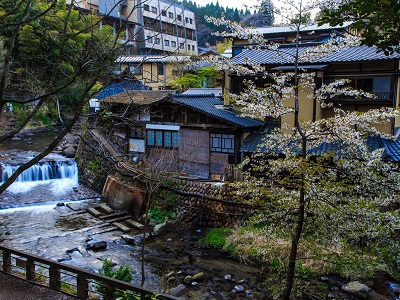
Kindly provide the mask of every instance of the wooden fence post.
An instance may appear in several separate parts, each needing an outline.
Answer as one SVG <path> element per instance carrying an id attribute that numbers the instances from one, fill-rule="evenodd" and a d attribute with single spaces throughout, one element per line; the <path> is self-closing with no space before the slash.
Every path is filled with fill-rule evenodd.
<path id="1" fill-rule="evenodd" d="M 10 273 L 11 271 L 11 253 L 7 252 L 8 251 L 3 250 L 3 256 L 2 254 L 3 264 L 3 271 L 6 272 Z"/>
<path id="2" fill-rule="evenodd" d="M 35 279 L 35 267 L 34 260 L 30 258 L 28 258 L 26 262 L 26 279 L 29 280 L 34 281 Z"/>
<path id="3" fill-rule="evenodd" d="M 61 283 L 60 270 L 58 267 L 50 265 L 49 270 L 49 286 L 57 290 L 60 290 L 61 286 Z"/>
<path id="4" fill-rule="evenodd" d="M 77 288 L 77 295 L 78 299 L 87 299 L 88 297 L 88 283 L 87 278 L 80 274 L 78 274 L 76 278 L 77 282 L 76 284 Z"/>

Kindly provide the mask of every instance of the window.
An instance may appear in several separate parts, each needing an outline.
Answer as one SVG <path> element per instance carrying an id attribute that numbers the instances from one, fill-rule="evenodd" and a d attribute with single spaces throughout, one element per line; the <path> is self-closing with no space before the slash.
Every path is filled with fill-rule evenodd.
<path id="1" fill-rule="evenodd" d="M 176 42 L 175 41 L 171 41 L 171 45 L 172 47 L 176 47 Z"/>
<path id="2" fill-rule="evenodd" d="M 190 18 L 190 24 L 193 24 L 193 20 L 194 19 Z"/>
<path id="3" fill-rule="evenodd" d="M 188 50 L 190 51 L 190 45 L 187 45 Z"/>
<path id="4" fill-rule="evenodd" d="M 171 148 L 177 148 L 178 146 L 178 131 L 155 130 L 148 130 L 147 133 L 147 145 L 150 146 L 164 147 Z"/>
<path id="5" fill-rule="evenodd" d="M 147 37 L 147 40 L 149 43 L 153 43 L 153 37 Z"/>
<path id="6" fill-rule="evenodd" d="M 134 65 L 131 65 L 130 68 L 130 72 L 133 74 L 142 74 L 142 66 L 138 64 Z"/>
<path id="7" fill-rule="evenodd" d="M 184 47 L 184 43 L 180 43 L 179 46 L 180 49 L 183 49 Z"/>
<path id="8" fill-rule="evenodd" d="M 160 44 L 160 38 L 155 38 L 154 44 L 155 43 L 156 44 Z"/>
<path id="9" fill-rule="evenodd" d="M 192 51 L 195 51 L 195 47 L 196 46 L 192 45 Z"/>
<path id="10" fill-rule="evenodd" d="M 185 17 L 185 22 L 188 23 L 189 21 L 188 17 Z"/>
<path id="11" fill-rule="evenodd" d="M 165 46 L 169 46 L 170 42 L 169 44 L 169 40 L 164 40 L 164 44 Z"/>
<path id="12" fill-rule="evenodd" d="M 149 5 L 145 4 L 143 7 L 145 11 L 149 11 L 150 9 L 149 10 Z"/>
<path id="13" fill-rule="evenodd" d="M 164 64 L 158 64 L 157 67 L 157 74 L 160 75 L 164 75 L 165 71 Z"/>
<path id="14" fill-rule="evenodd" d="M 392 98 L 391 85 L 391 77 L 361 77 L 359 78 L 350 78 L 351 82 L 347 85 L 352 88 L 375 94 L 378 100 L 389 100 Z M 334 82 L 336 78 L 332 77 L 324 78 L 324 83 L 327 84 Z M 342 96 L 336 97 L 339 99 L 346 99 L 347 97 Z"/>
<path id="15" fill-rule="evenodd" d="M 162 10 L 161 13 L 162 16 L 166 16 L 166 10 Z"/>
<path id="16" fill-rule="evenodd" d="M 130 138 L 133 139 L 144 139 L 143 130 L 141 127 L 133 127 L 131 128 L 130 129 Z"/>
<path id="17" fill-rule="evenodd" d="M 155 7 L 151 7 L 151 9 L 152 13 L 158 14 L 157 13 L 157 8 Z"/>
<path id="18" fill-rule="evenodd" d="M 170 18 L 174 19 L 172 18 L 174 18 L 174 14 L 172 12 L 168 12 L 169 19 Z"/>
<path id="19" fill-rule="evenodd" d="M 182 16 L 180 15 L 178 15 L 177 18 L 178 21 L 182 21 Z"/>
<path id="20" fill-rule="evenodd" d="M 211 152 L 232 153 L 234 153 L 234 135 L 230 134 L 223 134 L 211 133 L 210 136 L 210 148 Z"/>

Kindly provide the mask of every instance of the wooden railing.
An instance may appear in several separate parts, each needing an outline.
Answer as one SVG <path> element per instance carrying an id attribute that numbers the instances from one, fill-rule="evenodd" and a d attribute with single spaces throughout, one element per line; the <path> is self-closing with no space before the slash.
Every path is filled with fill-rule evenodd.
<path id="1" fill-rule="evenodd" d="M 157 293 L 138 286 L 95 273 L 53 261 L 21 251 L 6 247 L 0 245 L 2 271 L 49 287 L 54 290 L 66 293 L 81 299 L 87 299 L 90 293 L 94 293 L 100 294 L 96 288 L 101 285 L 106 292 L 101 295 L 103 299 L 112 300 L 116 299 L 119 293 L 127 292 L 128 294 L 133 295 L 141 299 L 150 299 L 149 296 L 156 294 L 158 299 L 178 299 L 176 297 L 161 293 Z"/>
<path id="2" fill-rule="evenodd" d="M 377 102 L 388 102 L 392 101 L 393 97 L 393 93 L 390 91 L 375 91 L 371 93 L 374 94 L 376 98 L 360 98 L 360 99 L 353 97 L 345 95 L 341 95 L 337 96 L 331 98 L 330 101 L 337 102 L 366 102 L 370 103 Z"/>

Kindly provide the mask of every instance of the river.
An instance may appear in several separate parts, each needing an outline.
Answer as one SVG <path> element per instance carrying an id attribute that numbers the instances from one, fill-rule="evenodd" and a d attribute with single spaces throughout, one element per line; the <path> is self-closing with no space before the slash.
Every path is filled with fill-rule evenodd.
<path id="1" fill-rule="evenodd" d="M 133 283 L 139 285 L 141 280 L 140 263 L 141 249 L 140 245 L 128 245 L 122 237 L 122 232 L 107 222 L 94 217 L 87 212 L 88 208 L 97 206 L 102 203 L 101 196 L 78 183 L 77 169 L 74 161 L 53 153 L 45 160 L 50 161 L 37 166 L 12 184 L 0 197 L 0 244 L 12 247 L 50 259 L 96 272 L 102 267 L 102 263 L 106 258 L 111 259 L 117 267 L 123 264 L 130 266 L 133 272 Z M 148 240 L 145 247 L 146 265 L 146 278 L 145 287 L 157 291 L 169 293 L 174 287 L 179 286 L 183 297 L 189 299 L 243 299 L 246 295 L 255 299 L 265 299 L 264 289 L 257 288 L 259 268 L 243 265 L 218 252 L 198 246 L 201 233 L 184 233 L 172 232 L 165 235 Z M 0 159 L 3 171 L 2 180 L 6 179 L 6 172 L 12 173 L 17 163 L 25 161 L 34 154 L 31 150 L 40 151 L 44 146 L 31 135 L 16 141 L 12 141 L 12 146 L 3 144 Z M 182 282 L 187 275 L 194 275 L 201 272 L 205 274 L 207 280 L 191 285 L 183 285 Z M 97 241 L 106 241 L 107 248 L 98 251 L 87 249 L 88 245 Z M 237 294 L 233 291 L 238 284 L 245 289 Z M 127 233 L 132 236 L 139 235 L 140 231 L 133 229 Z M 47 134 L 40 134 L 43 139 Z M 169 273 L 169 278 L 164 277 Z"/>

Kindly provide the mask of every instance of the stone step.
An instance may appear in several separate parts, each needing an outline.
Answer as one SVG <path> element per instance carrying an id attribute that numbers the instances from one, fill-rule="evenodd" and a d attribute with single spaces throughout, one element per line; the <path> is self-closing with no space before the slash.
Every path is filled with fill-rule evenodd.
<path id="1" fill-rule="evenodd" d="M 108 214 L 113 214 L 115 211 L 106 204 L 102 204 L 97 207 L 98 208 Z"/>
<path id="2" fill-rule="evenodd" d="M 108 220 L 105 220 L 110 223 L 119 222 L 123 222 L 130 218 L 131 218 L 131 216 L 126 215 L 116 218 Z"/>
<path id="3" fill-rule="evenodd" d="M 78 203 L 67 203 L 66 206 L 72 210 L 75 211 L 80 211 L 81 209 L 81 205 Z"/>
<path id="4" fill-rule="evenodd" d="M 129 232 L 131 229 L 128 227 L 118 222 L 115 222 L 111 224 L 115 226 L 123 232 Z"/>
<path id="5" fill-rule="evenodd" d="M 94 208 L 89 208 L 88 211 L 91 215 L 97 218 L 98 218 L 103 214 L 96 209 Z"/>
<path id="6" fill-rule="evenodd" d="M 144 225 L 132 219 L 129 219 L 125 221 L 125 223 L 134 228 L 141 230 L 144 228 Z"/>
<path id="7" fill-rule="evenodd" d="M 126 216 L 126 212 L 121 212 L 117 213 L 114 213 L 106 215 L 103 215 L 99 217 L 99 219 L 104 220 L 115 218 L 120 218 L 118 217 Z"/>

